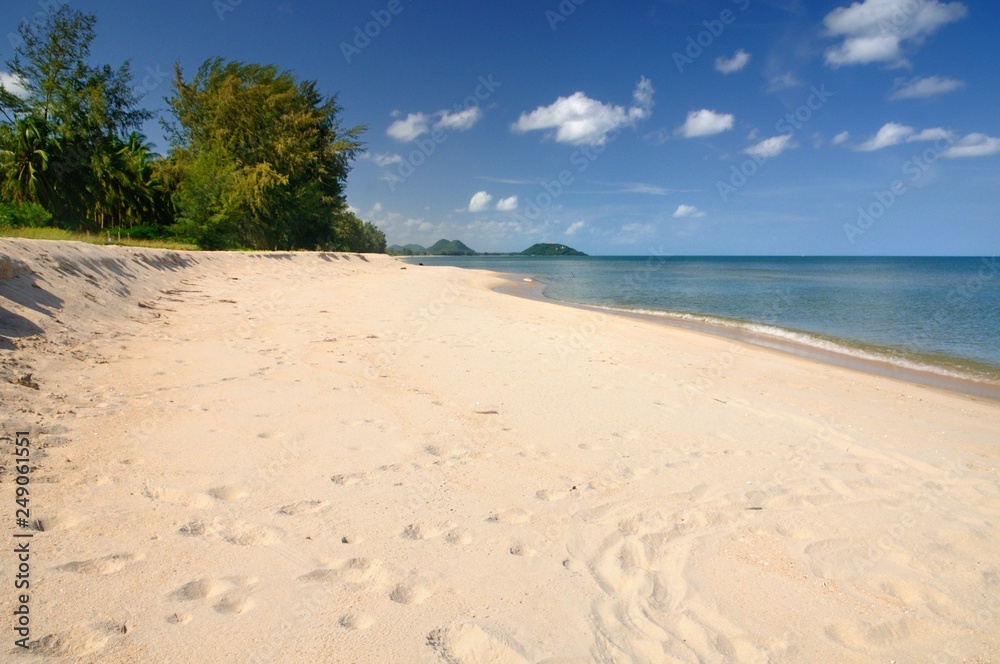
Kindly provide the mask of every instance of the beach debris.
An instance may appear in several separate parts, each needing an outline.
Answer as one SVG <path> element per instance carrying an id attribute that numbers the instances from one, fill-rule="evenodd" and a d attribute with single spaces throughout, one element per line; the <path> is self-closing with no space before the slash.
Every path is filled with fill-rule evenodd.
<path id="1" fill-rule="evenodd" d="M 496 410 L 486 410 L 484 411 L 473 411 L 477 414 L 484 415 L 499 415 L 499 412 Z"/>
<path id="2" fill-rule="evenodd" d="M 12 382 L 17 385 L 23 386 L 32 389 L 37 390 L 41 389 L 38 383 L 32 380 L 33 373 L 26 373 L 18 378 Z"/>

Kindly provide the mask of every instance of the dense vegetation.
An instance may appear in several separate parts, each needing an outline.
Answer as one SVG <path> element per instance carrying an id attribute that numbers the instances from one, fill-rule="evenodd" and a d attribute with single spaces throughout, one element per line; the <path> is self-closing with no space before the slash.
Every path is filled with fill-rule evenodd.
<path id="1" fill-rule="evenodd" d="M 140 107 L 128 62 L 118 67 L 89 64 L 97 17 L 62 5 L 39 22 L 21 24 L 14 55 L 5 65 L 19 89 L 0 86 L 0 229 L 15 227 L 47 228 L 113 234 L 142 239 L 172 239 L 214 249 L 317 249 L 378 252 L 385 251 L 385 235 L 369 222 L 363 222 L 347 207 L 343 193 L 351 161 L 363 149 L 359 139 L 364 127 L 342 128 L 336 98 L 322 95 L 313 81 L 301 81 L 275 67 L 210 59 L 188 81 L 176 66 L 169 104 L 171 117 L 163 119 L 171 142 L 168 156 L 157 156 L 138 129 L 153 115 Z"/>
<path id="2" fill-rule="evenodd" d="M 586 256 L 586 254 L 562 244 L 542 243 L 538 243 L 521 252 L 521 255 L 530 256 Z"/>
<path id="3" fill-rule="evenodd" d="M 392 255 L 403 256 L 438 255 L 442 256 L 475 255 L 512 255 L 535 256 L 586 256 L 586 254 L 562 244 L 544 243 L 536 244 L 517 254 L 481 254 L 471 249 L 459 240 L 451 241 L 442 239 L 430 247 L 426 248 L 416 244 L 408 244 L 403 246 L 395 245 L 388 248 L 388 253 Z"/>

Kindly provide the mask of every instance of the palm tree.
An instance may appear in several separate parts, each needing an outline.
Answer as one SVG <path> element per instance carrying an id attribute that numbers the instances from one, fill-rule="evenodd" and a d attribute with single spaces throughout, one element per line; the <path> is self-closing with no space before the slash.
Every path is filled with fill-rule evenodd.
<path id="1" fill-rule="evenodd" d="M 59 144 L 52 135 L 48 123 L 38 116 L 30 115 L 19 119 L 11 126 L 0 146 L 0 190 L 5 197 L 16 202 L 35 202 L 47 207 L 48 200 L 54 190 L 54 183 L 49 175 L 49 164 L 58 152 Z"/>

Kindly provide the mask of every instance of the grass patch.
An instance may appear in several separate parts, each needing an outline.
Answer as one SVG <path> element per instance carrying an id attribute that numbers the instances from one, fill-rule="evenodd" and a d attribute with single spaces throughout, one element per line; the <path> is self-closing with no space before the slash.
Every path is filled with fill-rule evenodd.
<path id="1" fill-rule="evenodd" d="M 167 240 L 147 240 L 131 239 L 123 236 L 119 241 L 117 234 L 112 234 L 109 242 L 107 234 L 93 234 L 76 232 L 53 228 L 46 228 L 14 228 L 0 229 L 0 237 L 42 240 L 75 241 L 98 245 L 113 245 L 146 248 L 178 250 L 195 251 L 199 249 L 196 245 L 182 242 Z"/>

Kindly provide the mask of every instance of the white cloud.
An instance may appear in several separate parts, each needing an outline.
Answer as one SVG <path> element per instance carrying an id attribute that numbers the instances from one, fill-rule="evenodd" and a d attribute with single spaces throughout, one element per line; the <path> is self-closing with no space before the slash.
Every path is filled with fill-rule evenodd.
<path id="1" fill-rule="evenodd" d="M 429 130 L 429 117 L 423 113 L 411 113 L 405 118 L 394 122 L 387 130 L 386 134 L 400 142 L 410 142 Z"/>
<path id="2" fill-rule="evenodd" d="M 518 205 L 518 198 L 517 195 L 502 199 L 497 203 L 496 208 L 499 211 L 512 211 L 517 209 Z"/>
<path id="3" fill-rule="evenodd" d="M 11 74 L 6 72 L 0 72 L 0 84 L 10 93 L 20 98 L 25 98 L 27 95 L 27 91 L 20 80 L 16 78 Z"/>
<path id="4" fill-rule="evenodd" d="M 739 49 L 730 59 L 723 56 L 718 57 L 715 61 L 715 70 L 724 74 L 728 74 L 740 71 L 745 67 L 751 58 L 750 54 L 742 49 Z"/>
<path id="5" fill-rule="evenodd" d="M 941 140 L 954 141 L 954 133 L 950 130 L 939 127 L 925 129 L 919 132 L 912 127 L 890 122 L 886 124 L 877 132 L 876 136 L 854 148 L 858 151 L 873 151 L 907 142 L 934 141 Z M 972 136 L 983 136 L 974 134 Z"/>
<path id="6" fill-rule="evenodd" d="M 792 71 L 785 74 L 771 78 L 767 85 L 765 88 L 765 92 L 772 93 L 798 86 L 802 84 Z"/>
<path id="7" fill-rule="evenodd" d="M 792 140 L 792 134 L 783 134 L 765 139 L 754 145 L 746 149 L 745 153 L 757 158 L 766 159 L 776 157 L 788 149 L 796 147 L 796 144 Z"/>
<path id="8" fill-rule="evenodd" d="M 565 231 L 565 235 L 570 236 L 574 235 L 586 226 L 586 222 L 582 221 L 578 221 L 571 224 Z"/>
<path id="9" fill-rule="evenodd" d="M 949 140 L 952 136 L 952 132 L 943 128 L 931 128 L 923 130 L 917 134 L 911 136 L 907 138 L 907 142 L 926 141 L 935 141 L 941 139 Z"/>
<path id="10" fill-rule="evenodd" d="M 469 212 L 481 212 L 486 210 L 489 206 L 493 199 L 491 195 L 484 191 L 478 192 L 471 198 L 468 209 Z"/>
<path id="11" fill-rule="evenodd" d="M 399 154 L 379 153 L 377 154 L 373 154 L 370 158 L 378 167 L 384 167 L 403 162 L 403 158 Z"/>
<path id="12" fill-rule="evenodd" d="M 865 0 L 832 10 L 824 19 L 827 35 L 836 38 L 843 38 L 842 42 L 826 51 L 826 63 L 831 66 L 876 63 L 904 66 L 908 63 L 903 53 L 904 45 L 920 45 L 926 37 L 945 25 L 965 17 L 968 9 L 960 2 L 949 2 L 943 3 L 938 0 Z"/>
<path id="13" fill-rule="evenodd" d="M 907 99 L 918 99 L 927 98 L 955 91 L 965 86 L 964 81 L 946 77 L 930 76 L 926 77 L 917 77 L 908 81 L 902 78 L 896 80 L 890 99 L 894 100 Z"/>
<path id="14" fill-rule="evenodd" d="M 914 128 L 896 123 L 891 122 L 886 124 L 877 132 L 876 136 L 854 148 L 859 151 L 873 151 L 881 149 L 901 143 L 911 137 L 915 132 Z"/>
<path id="15" fill-rule="evenodd" d="M 681 204 L 673 214 L 673 217 L 678 218 L 692 218 L 690 217 L 698 218 L 706 216 L 705 212 L 700 210 L 696 207 L 691 205 Z"/>
<path id="16" fill-rule="evenodd" d="M 688 112 L 685 123 L 676 131 L 686 138 L 690 138 L 713 135 L 732 129 L 734 124 L 734 116 L 730 114 L 722 114 L 706 109 Z"/>
<path id="17" fill-rule="evenodd" d="M 401 142 L 411 142 L 431 129 L 431 121 L 437 118 L 432 128 L 450 131 L 465 131 L 471 129 L 484 116 L 482 111 L 477 105 L 461 111 L 451 112 L 444 110 L 429 114 L 421 112 L 408 114 L 405 118 L 394 121 L 386 131 L 389 136 Z"/>
<path id="18" fill-rule="evenodd" d="M 465 131 L 472 128 L 482 117 L 482 111 L 477 105 L 463 111 L 452 113 L 445 111 L 439 112 L 440 118 L 434 128 L 439 128 L 452 130 Z"/>
<path id="19" fill-rule="evenodd" d="M 632 95 L 636 105 L 629 108 L 608 104 L 589 98 L 582 92 L 577 92 L 568 97 L 561 97 L 548 106 L 542 106 L 529 113 L 522 113 L 517 122 L 510 128 L 519 134 L 531 131 L 555 129 L 555 141 L 575 145 L 604 145 L 609 133 L 618 129 L 649 117 L 653 104 L 654 90 L 650 81 L 643 77 Z"/>
<path id="20" fill-rule="evenodd" d="M 953 158 L 989 156 L 1000 154 L 1000 138 L 992 137 L 979 133 L 974 133 L 968 135 L 957 141 L 950 147 L 942 153 L 943 157 Z"/>
<path id="21" fill-rule="evenodd" d="M 847 141 L 850 135 L 848 131 L 843 131 L 838 134 L 832 139 L 831 143 L 834 145 L 839 145 Z"/>

